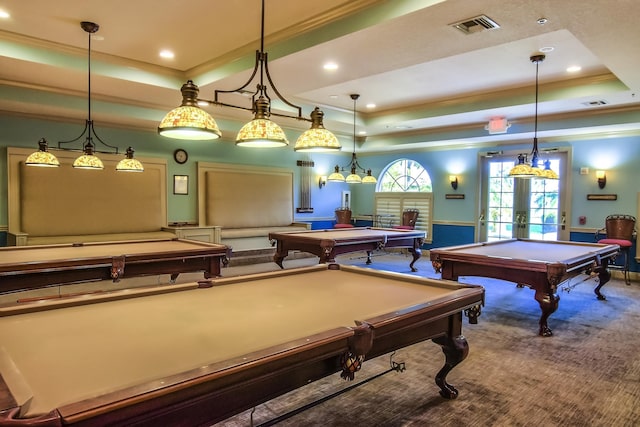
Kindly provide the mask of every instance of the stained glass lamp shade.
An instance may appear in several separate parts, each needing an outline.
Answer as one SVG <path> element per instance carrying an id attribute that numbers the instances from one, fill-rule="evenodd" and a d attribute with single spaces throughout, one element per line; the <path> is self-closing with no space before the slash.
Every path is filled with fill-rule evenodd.
<path id="1" fill-rule="evenodd" d="M 311 114 L 312 123 L 311 128 L 302 133 L 295 143 L 294 151 L 308 152 L 336 151 L 341 149 L 341 145 L 335 135 L 323 127 L 323 116 L 324 114 L 317 106 Z"/>
<path id="2" fill-rule="evenodd" d="M 48 151 L 48 144 L 45 138 L 41 138 L 39 141 L 39 149 L 33 153 L 28 156 L 25 162 L 28 166 L 49 167 L 59 167 L 60 165 L 59 160 L 53 154 Z"/>
<path id="3" fill-rule="evenodd" d="M 269 102 L 262 95 L 255 102 L 255 118 L 243 126 L 238 133 L 236 139 L 236 145 L 246 147 L 278 147 L 287 146 L 289 142 L 284 132 L 279 125 L 269 119 Z"/>
<path id="4" fill-rule="evenodd" d="M 158 132 L 160 135 L 176 139 L 193 140 L 211 140 L 219 138 L 221 134 L 217 124 L 210 114 L 205 111 L 197 105 L 197 101 L 199 90 L 197 86 L 190 79 L 181 87 L 181 92 L 183 97 L 182 104 L 165 115 L 158 127 Z"/>
<path id="5" fill-rule="evenodd" d="M 140 161 L 139 161 L 133 157 L 134 153 L 133 147 L 128 147 L 126 153 L 125 158 L 119 161 L 119 162 L 116 166 L 116 171 L 129 172 L 143 172 L 144 168 Z"/>
<path id="6" fill-rule="evenodd" d="M 96 170 L 100 170 L 104 169 L 104 165 L 102 161 L 94 153 L 94 147 L 89 141 L 85 146 L 84 150 L 84 154 L 78 157 L 74 162 L 72 166 L 79 169 Z"/>

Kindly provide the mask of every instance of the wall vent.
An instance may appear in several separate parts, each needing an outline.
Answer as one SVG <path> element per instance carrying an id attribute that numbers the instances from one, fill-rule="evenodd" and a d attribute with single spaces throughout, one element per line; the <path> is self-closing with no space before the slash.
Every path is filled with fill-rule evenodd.
<path id="1" fill-rule="evenodd" d="M 584 106 L 590 107 L 606 105 L 608 104 L 606 101 L 602 100 L 596 100 L 594 101 L 588 101 L 583 103 Z"/>
<path id="2" fill-rule="evenodd" d="M 499 24 L 484 14 L 455 23 L 449 25 L 456 28 L 466 34 L 472 34 L 487 30 L 497 29 L 501 27 Z"/>

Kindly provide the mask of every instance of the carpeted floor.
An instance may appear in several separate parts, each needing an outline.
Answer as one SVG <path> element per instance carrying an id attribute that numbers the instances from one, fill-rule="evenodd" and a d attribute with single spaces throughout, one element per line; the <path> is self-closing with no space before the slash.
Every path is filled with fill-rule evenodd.
<path id="1" fill-rule="evenodd" d="M 548 319 L 555 336 L 543 339 L 537 335 L 540 310 L 531 290 L 516 287 L 513 283 L 483 278 L 463 278 L 465 282 L 483 285 L 486 290 L 486 303 L 477 325 L 464 324 L 463 330 L 470 347 L 469 356 L 446 377 L 460 391 L 457 400 L 443 400 L 433 378 L 443 364 L 444 357 L 439 346 L 429 341 L 396 351 L 393 361 L 406 363 L 406 371 L 389 373 L 294 416 L 277 422 L 277 426 L 343 426 L 348 427 L 393 426 L 581 426 L 640 426 L 640 282 L 627 287 L 622 280 L 613 280 L 602 289 L 608 300 L 598 302 L 593 292 L 596 281 L 585 276 L 569 282 L 571 292 L 561 291 L 559 309 Z M 389 369 L 390 355 L 366 361 L 354 382 L 346 382 L 335 374 L 247 411 L 216 425 L 227 427 L 263 425 L 291 411 L 373 377 Z M 439 279 L 431 266 L 427 252 L 416 264 L 418 273 L 411 273 L 409 267 L 410 257 L 404 254 L 376 254 L 370 267 Z M 126 279 L 117 284 L 103 283 L 77 285 L 84 291 L 98 288 L 141 286 L 168 283 L 168 276 Z M 222 269 L 225 276 L 280 270 L 273 262 Z M 364 253 L 339 256 L 338 262 L 366 267 Z M 316 264 L 318 259 L 314 257 L 283 261 L 285 268 Z M 178 282 L 202 280 L 202 273 L 180 274 Z M 58 292 L 76 292 L 76 285 L 66 287 Z M 10 304 L 17 297 L 12 294 L 5 297 Z"/>
<path id="2" fill-rule="evenodd" d="M 594 280 L 581 277 L 570 282 L 571 292 L 560 291 L 560 306 L 548 321 L 555 335 L 545 339 L 537 335 L 540 310 L 531 290 L 519 288 L 508 282 L 478 278 L 465 278 L 461 281 L 484 285 L 486 290 L 486 305 L 477 325 L 465 323 L 463 331 L 470 345 L 469 356 L 448 375 L 447 380 L 458 388 L 460 395 L 456 400 L 446 400 L 440 397 L 433 378 L 445 360 L 439 347 L 429 341 L 397 351 L 392 360 L 406 363 L 406 371 L 389 373 L 294 416 L 278 422 L 278 426 L 611 426 L 640 426 L 640 284 L 625 285 L 621 280 L 613 280 L 602 289 L 608 300 L 599 302 L 593 293 Z M 215 426 L 241 426 L 260 425 L 297 408 L 353 385 L 335 374 L 229 419 Z M 375 257 L 371 267 L 409 273 L 409 258 L 399 253 Z M 389 369 L 389 355 L 366 361 L 356 378 L 356 383 Z M 418 275 L 437 278 L 426 256 L 417 262 Z M 364 257 L 342 256 L 338 262 L 365 266 Z M 285 262 L 285 268 L 313 263 L 314 259 Z M 256 271 L 272 269 L 272 264 L 251 267 Z M 224 275 L 242 274 L 242 270 L 229 270 Z"/>

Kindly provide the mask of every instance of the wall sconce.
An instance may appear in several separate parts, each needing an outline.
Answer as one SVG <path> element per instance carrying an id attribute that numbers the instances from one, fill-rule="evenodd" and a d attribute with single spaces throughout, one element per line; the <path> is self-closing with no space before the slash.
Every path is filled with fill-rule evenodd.
<path id="1" fill-rule="evenodd" d="M 450 183 L 453 189 L 456 190 L 457 190 L 458 186 L 458 177 L 454 175 L 450 175 L 449 178 Z"/>
<path id="2" fill-rule="evenodd" d="M 319 179 L 319 188 L 321 189 L 322 187 L 326 185 L 327 181 L 327 176 L 320 176 Z"/>
<path id="3" fill-rule="evenodd" d="M 597 169 L 596 174 L 598 185 L 600 189 L 604 189 L 606 185 L 606 172 L 603 170 L 598 170 Z"/>

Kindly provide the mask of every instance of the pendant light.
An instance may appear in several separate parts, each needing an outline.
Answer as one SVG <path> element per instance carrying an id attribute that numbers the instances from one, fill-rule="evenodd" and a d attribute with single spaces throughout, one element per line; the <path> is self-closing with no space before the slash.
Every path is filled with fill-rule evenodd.
<path id="1" fill-rule="evenodd" d="M 271 120 L 271 116 L 292 118 L 311 122 L 311 129 L 304 132 L 296 142 L 294 151 L 334 151 L 342 149 L 337 138 L 322 125 L 323 114 L 317 107 L 311 114 L 311 120 L 302 116 L 302 108 L 285 99 L 275 86 L 268 67 L 268 55 L 264 48 L 265 6 L 265 0 L 261 0 L 261 19 L 260 49 L 256 51 L 254 68 L 248 81 L 239 88 L 231 90 L 214 90 L 214 100 L 198 99 L 198 88 L 191 80 L 182 88 L 183 102 L 181 106 L 168 113 L 158 127 L 159 135 L 183 139 L 214 139 L 220 137 L 220 132 L 212 117 L 198 106 L 199 101 L 209 104 L 246 110 L 253 112 L 254 118 L 240 129 L 236 137 L 236 145 L 246 147 L 281 147 L 288 146 L 289 142 L 283 130 L 278 124 Z M 247 89 L 257 75 L 259 79 L 256 89 L 252 94 L 252 104 L 250 108 L 220 101 L 218 95 L 232 93 L 248 93 Z M 297 115 L 272 112 L 271 107 L 272 99 L 268 88 L 285 104 L 297 111 Z"/>
<path id="2" fill-rule="evenodd" d="M 132 147 L 128 147 L 126 151 L 125 158 L 119 161 L 116 167 L 116 171 L 127 172 L 140 172 L 145 171 L 141 163 L 136 159 L 134 159 L 134 151 Z"/>
<path id="3" fill-rule="evenodd" d="M 59 167 L 60 165 L 59 161 L 55 155 L 48 151 L 48 144 L 45 138 L 41 138 L 38 143 L 39 145 L 39 150 L 36 151 L 28 156 L 24 164 L 31 166 L 46 167 Z"/>
<path id="4" fill-rule="evenodd" d="M 311 119 L 312 123 L 311 128 L 302 133 L 296 141 L 294 148 L 294 151 L 301 152 L 316 152 L 337 151 L 341 150 L 341 146 L 336 136 L 323 126 L 323 119 L 324 113 L 317 107 L 311 112 Z"/>
<path id="5" fill-rule="evenodd" d="M 336 165 L 333 173 L 327 177 L 327 181 L 340 182 L 346 182 L 350 184 L 359 184 L 357 183 L 373 184 L 377 183 L 376 178 L 372 176 L 371 169 L 365 170 L 358 162 L 356 152 L 356 115 L 357 113 L 356 104 L 360 94 L 351 94 L 350 96 L 353 101 L 353 151 L 350 163 L 343 167 Z M 350 174 L 345 177 L 340 171 L 350 170 Z M 358 173 L 359 169 L 364 176 L 362 178 Z"/>
<path id="6" fill-rule="evenodd" d="M 160 135 L 176 139 L 195 140 L 212 140 L 221 137 L 221 133 L 215 120 L 204 110 L 198 106 L 198 98 L 199 88 L 194 84 L 192 80 L 188 80 L 181 88 L 182 98 L 182 102 L 180 106 L 167 113 L 161 122 L 158 128 L 158 132 Z"/>
<path id="7" fill-rule="evenodd" d="M 80 135 L 72 140 L 58 142 L 58 148 L 69 150 L 61 145 L 75 142 L 79 140 L 84 136 L 85 140 L 82 150 L 84 153 L 73 161 L 73 167 L 80 169 L 99 170 L 104 169 L 104 165 L 100 158 L 96 155 L 96 148 L 94 144 L 94 138 L 106 147 L 112 150 L 106 153 L 118 154 L 118 147 L 112 146 L 106 143 L 96 134 L 91 114 L 91 43 L 92 35 L 98 31 L 99 25 L 95 23 L 86 21 L 80 23 L 81 28 L 88 34 L 88 89 L 87 93 L 88 105 L 88 117 L 85 122 L 85 127 Z M 130 146 L 123 160 L 118 163 L 116 170 L 129 172 L 131 171 L 140 172 L 145 169 L 140 162 L 133 158 L 133 150 Z"/>
<path id="8" fill-rule="evenodd" d="M 545 57 L 544 53 L 536 53 L 530 57 L 530 61 L 536 65 L 535 98 L 534 134 L 533 142 L 533 146 L 531 154 L 531 164 L 527 164 L 527 157 L 523 154 L 518 154 L 518 163 L 509 171 L 509 176 L 515 178 L 531 178 L 558 179 L 558 175 L 551 169 L 549 160 L 545 161 L 545 168 L 543 169 L 538 166 L 539 157 L 537 132 L 538 122 L 538 105 L 539 83 L 539 64 L 544 61 Z"/>

